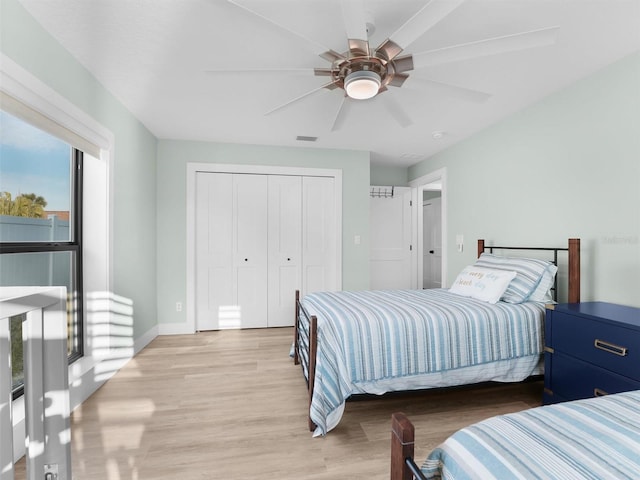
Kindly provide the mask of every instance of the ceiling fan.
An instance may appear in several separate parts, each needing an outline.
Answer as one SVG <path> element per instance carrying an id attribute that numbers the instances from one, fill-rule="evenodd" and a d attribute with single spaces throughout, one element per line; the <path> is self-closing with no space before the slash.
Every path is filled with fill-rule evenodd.
<path id="1" fill-rule="evenodd" d="M 390 87 L 401 87 L 409 77 L 409 72 L 434 65 L 554 44 L 557 36 L 557 26 L 503 36 L 412 54 L 404 53 L 405 49 L 460 6 L 466 0 L 428 0 L 418 11 L 377 47 L 373 48 L 369 45 L 367 31 L 371 26 L 367 21 L 364 0 L 340 0 L 342 15 L 347 38 L 347 51 L 340 53 L 328 48 L 234 0 L 228 0 L 229 3 L 301 39 L 315 47 L 315 53 L 331 65 L 327 67 L 313 69 L 313 75 L 330 78 L 328 82 L 268 111 L 267 115 L 280 110 L 306 97 L 324 89 L 345 91 L 343 98 L 333 123 L 332 132 L 340 127 L 345 113 L 345 108 L 350 102 L 366 100 L 382 94 Z M 445 94 L 476 102 L 486 101 L 491 95 L 487 93 L 425 79 L 418 79 Z M 387 95 L 384 103 L 390 114 L 403 126 L 411 125 L 411 121 L 397 102 Z M 248 68 L 232 72 L 264 72 L 269 70 Z M 298 71 L 307 69 L 292 68 L 271 70 L 277 72 Z M 209 72 L 228 72 L 231 70 L 209 70 Z"/>

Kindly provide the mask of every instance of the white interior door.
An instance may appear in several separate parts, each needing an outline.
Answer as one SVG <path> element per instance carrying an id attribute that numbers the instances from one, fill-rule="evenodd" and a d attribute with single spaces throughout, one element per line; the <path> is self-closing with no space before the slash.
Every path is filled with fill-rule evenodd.
<path id="1" fill-rule="evenodd" d="M 196 219 L 196 250 L 197 254 L 196 271 L 196 330 L 263 327 L 267 326 L 267 190 L 267 177 L 263 175 L 254 175 L 219 173 L 198 173 L 196 179 L 197 198 Z"/>
<path id="2" fill-rule="evenodd" d="M 336 269 L 336 263 L 338 244 L 336 209 L 335 179 L 331 177 L 305 177 L 303 178 L 302 201 L 302 242 L 303 246 L 302 255 L 302 285 L 301 294 L 306 294 L 317 291 L 335 291 L 338 287 L 338 273 Z"/>
<path id="3" fill-rule="evenodd" d="M 195 223 L 196 257 L 196 330 L 210 330 L 219 328 L 219 318 L 227 313 L 231 314 L 231 309 L 237 309 L 236 298 L 232 282 L 234 266 L 232 233 L 233 229 L 233 175 L 226 173 L 200 173 L 196 174 L 196 219 Z"/>
<path id="4" fill-rule="evenodd" d="M 342 201 L 342 172 L 338 170 L 250 165 L 190 163 L 187 167 L 187 321 L 190 331 L 230 328 L 245 328 L 290 325 L 294 319 L 294 290 L 299 289 L 303 295 L 308 292 L 341 289 Z"/>
<path id="5" fill-rule="evenodd" d="M 387 198 L 374 196 L 370 198 L 370 289 L 411 289 L 411 261 L 412 257 L 411 246 L 412 223 L 411 188 L 407 187 L 394 187 L 394 196 Z"/>
<path id="6" fill-rule="evenodd" d="M 426 200 L 423 206 L 423 226 L 424 230 L 423 235 L 423 288 L 442 288 L 442 247 L 441 243 L 442 231 L 441 197 Z"/>
<path id="7" fill-rule="evenodd" d="M 247 328 L 264 327 L 268 325 L 267 316 L 268 312 L 267 305 L 268 294 L 267 289 L 267 261 L 268 210 L 267 205 L 268 183 L 268 176 L 262 175 L 240 174 L 234 174 L 234 230 L 233 234 L 235 265 L 233 282 L 237 295 L 238 314 L 229 320 L 228 324 L 221 322 L 220 328 Z"/>
<path id="8" fill-rule="evenodd" d="M 268 327 L 285 326 L 292 326 L 294 322 L 295 302 L 295 290 L 300 288 L 301 284 L 302 254 L 302 176 L 288 176 L 270 175 L 268 179 L 268 249 L 269 253 L 268 268 Z"/>

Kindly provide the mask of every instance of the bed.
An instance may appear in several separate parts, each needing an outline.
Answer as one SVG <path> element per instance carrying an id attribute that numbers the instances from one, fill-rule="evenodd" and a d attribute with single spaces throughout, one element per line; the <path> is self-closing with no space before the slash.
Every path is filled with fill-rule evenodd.
<path id="1" fill-rule="evenodd" d="M 450 289 L 337 292 L 316 292 L 301 298 L 296 291 L 296 315 L 293 354 L 295 364 L 300 363 L 309 391 L 309 427 L 315 436 L 324 435 L 337 426 L 343 414 L 346 399 L 356 394 L 381 394 L 389 392 L 455 386 L 492 381 L 517 382 L 542 372 L 544 305 L 557 290 L 558 253 L 567 252 L 569 302 L 579 302 L 579 239 L 570 239 L 567 247 L 534 248 L 489 246 L 478 240 L 478 258 L 474 264 L 462 271 Z M 513 256 L 511 250 L 535 255 L 530 251 L 536 250 L 551 256 L 549 260 Z M 508 256 L 493 253 L 507 250 Z M 479 272 L 485 278 L 476 282 Z"/>
<path id="2" fill-rule="evenodd" d="M 640 471 L 640 390 L 534 408 L 516 413 L 493 417 L 457 431 L 429 454 L 420 469 L 413 459 L 414 427 L 404 414 L 399 413 L 392 415 L 391 480 L 436 479 L 474 480 L 511 479 L 637 479 Z"/>

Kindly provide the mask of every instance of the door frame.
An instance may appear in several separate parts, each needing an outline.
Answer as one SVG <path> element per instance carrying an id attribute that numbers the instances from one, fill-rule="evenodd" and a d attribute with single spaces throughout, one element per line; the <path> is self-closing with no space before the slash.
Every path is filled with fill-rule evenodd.
<path id="1" fill-rule="evenodd" d="M 414 220 L 416 227 L 413 233 L 413 244 L 416 245 L 415 254 L 415 261 L 412 262 L 412 275 L 416 283 L 416 288 L 419 288 L 422 283 L 423 271 L 423 252 L 424 246 L 422 205 L 425 186 L 437 182 L 441 183 L 441 226 L 442 258 L 441 262 L 442 274 L 441 280 L 443 289 L 447 287 L 447 259 L 448 255 L 447 238 L 447 200 L 446 189 L 447 181 L 446 168 L 442 168 L 408 182 L 414 190 L 413 197 L 413 203 L 416 207 L 415 209 Z"/>
<path id="2" fill-rule="evenodd" d="M 195 313 L 196 307 L 196 237 L 195 233 L 196 201 L 196 177 L 198 173 L 228 173 L 301 176 L 334 177 L 334 189 L 336 229 L 337 242 L 336 247 L 336 286 L 339 291 L 342 287 L 342 170 L 329 169 L 259 165 L 225 164 L 190 162 L 186 166 L 187 170 L 186 178 L 187 182 L 186 195 L 186 300 L 185 304 L 186 316 L 186 333 L 196 333 Z"/>

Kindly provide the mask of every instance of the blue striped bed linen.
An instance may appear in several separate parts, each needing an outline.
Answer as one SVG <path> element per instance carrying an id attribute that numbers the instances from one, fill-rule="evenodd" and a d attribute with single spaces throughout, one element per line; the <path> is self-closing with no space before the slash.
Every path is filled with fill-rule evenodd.
<path id="1" fill-rule="evenodd" d="M 494 417 L 458 431 L 430 454 L 421 469 L 428 479 L 463 480 L 550 479 L 640 479 L 640 390 L 601 397 L 535 408 L 517 413 Z"/>
<path id="2" fill-rule="evenodd" d="M 508 304 L 504 302 L 493 304 L 454 294 L 445 289 L 409 290 L 311 293 L 300 302 L 308 313 L 318 318 L 318 346 L 315 381 L 310 410 L 311 420 L 318 426 L 313 435 L 324 435 L 339 423 L 347 397 L 357 393 L 372 393 L 467 384 L 485 381 L 519 381 L 534 373 L 542 354 L 544 305 L 539 303 Z M 305 320 L 301 317 L 301 328 L 308 329 Z"/>

